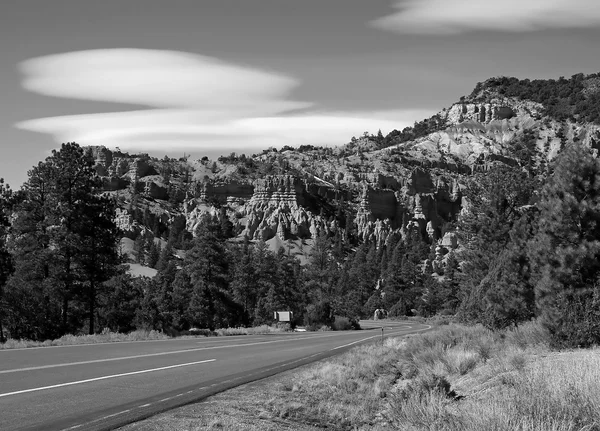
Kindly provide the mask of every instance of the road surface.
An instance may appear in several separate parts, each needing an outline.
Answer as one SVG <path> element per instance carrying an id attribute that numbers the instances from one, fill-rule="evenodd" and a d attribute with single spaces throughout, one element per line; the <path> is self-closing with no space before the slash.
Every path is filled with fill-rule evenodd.
<path id="1" fill-rule="evenodd" d="M 173 339 L 161 341 L 134 342 L 11 350 L 0 350 L 0 430 L 97 430 L 112 429 L 175 407 L 200 400 L 223 390 L 340 353 L 358 344 L 381 339 L 381 322 L 363 321 L 360 325 L 371 330 L 336 332 L 303 332 L 249 336 Z M 429 326 L 411 322 L 383 322 L 385 336 L 407 334 L 428 330 Z"/>

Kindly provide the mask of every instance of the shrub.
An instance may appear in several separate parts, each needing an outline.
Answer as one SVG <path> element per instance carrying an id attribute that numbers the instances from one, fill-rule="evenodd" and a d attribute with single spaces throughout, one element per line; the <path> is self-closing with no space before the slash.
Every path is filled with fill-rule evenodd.
<path id="1" fill-rule="evenodd" d="M 338 331 L 348 330 L 355 329 L 360 329 L 357 319 L 351 319 L 347 317 L 340 316 L 336 316 L 332 326 L 333 330 Z"/>
<path id="2" fill-rule="evenodd" d="M 316 304 L 312 304 L 307 307 L 305 317 L 304 315 L 305 324 L 309 330 L 314 327 L 319 328 L 324 325 L 327 326 L 332 326 L 334 322 L 334 318 L 332 314 L 332 310 L 329 302 L 322 301 Z"/>

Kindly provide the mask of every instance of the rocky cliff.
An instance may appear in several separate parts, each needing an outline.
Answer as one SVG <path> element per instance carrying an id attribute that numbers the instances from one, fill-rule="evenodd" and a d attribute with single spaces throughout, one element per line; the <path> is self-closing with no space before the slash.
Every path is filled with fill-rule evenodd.
<path id="1" fill-rule="evenodd" d="M 578 141 L 600 150 L 600 126 L 592 122 L 576 122 L 571 119 L 561 120 L 548 115 L 544 105 L 535 101 L 499 94 L 493 89 L 477 86 L 481 90 L 438 112 L 434 129 L 409 140 L 380 142 L 376 136 L 365 137 L 335 149 L 308 146 L 302 149 L 270 150 L 251 157 L 231 155 L 217 160 L 154 159 L 144 154 L 130 155 L 100 147 L 92 148 L 97 172 L 103 177 L 106 191 L 120 193 L 123 206 L 130 205 L 138 195 L 146 207 L 157 213 L 167 213 L 166 221 L 184 216 L 186 229 L 192 233 L 203 216 L 226 217 L 232 222 L 235 235 L 252 239 L 307 240 L 324 233 L 332 235 L 341 230 L 361 241 L 385 241 L 392 232 L 403 234 L 413 228 L 431 242 L 449 242 L 456 248 L 455 239 L 447 237 L 463 206 L 463 186 L 467 177 L 496 165 L 523 166 L 522 149 L 527 145 L 536 169 L 541 169 L 570 142 Z"/>

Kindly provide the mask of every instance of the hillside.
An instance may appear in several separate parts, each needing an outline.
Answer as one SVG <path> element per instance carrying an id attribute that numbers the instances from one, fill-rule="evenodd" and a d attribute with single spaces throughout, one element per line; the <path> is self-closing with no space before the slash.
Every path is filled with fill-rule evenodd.
<path id="1" fill-rule="evenodd" d="M 473 93 L 434 116 L 400 132 L 394 130 L 387 136 L 363 136 L 337 148 L 322 148 L 311 146 L 267 150 L 253 156 L 231 154 L 215 160 L 154 159 L 146 155 L 132 155 L 101 148 L 93 148 L 97 172 L 103 177 L 106 190 L 117 196 L 122 210 L 119 218 L 122 228 L 129 229 L 144 225 L 156 235 L 168 239 L 168 231 L 180 229 L 172 224 L 180 217 L 185 217 L 185 229 L 191 234 L 204 214 L 228 218 L 233 224 L 234 236 L 276 242 L 310 241 L 322 233 L 332 235 L 342 228 L 355 243 L 371 240 L 385 241 L 391 233 L 415 229 L 430 242 L 440 241 L 453 228 L 462 207 L 465 179 L 498 165 L 519 166 L 543 176 L 548 163 L 568 144 L 574 142 L 596 149 L 600 143 L 600 128 L 588 102 L 596 96 L 595 75 L 585 78 L 577 74 L 572 80 L 544 81 L 519 81 L 514 78 L 496 78 L 477 84 Z M 586 102 L 573 105 L 573 114 L 566 118 L 555 115 L 556 106 L 541 103 L 556 99 L 551 90 L 554 86 L 558 94 L 574 87 L 583 89 L 578 93 Z M 540 87 L 550 94 L 546 98 L 532 97 L 540 94 Z M 595 120 L 577 123 L 578 118 Z"/>

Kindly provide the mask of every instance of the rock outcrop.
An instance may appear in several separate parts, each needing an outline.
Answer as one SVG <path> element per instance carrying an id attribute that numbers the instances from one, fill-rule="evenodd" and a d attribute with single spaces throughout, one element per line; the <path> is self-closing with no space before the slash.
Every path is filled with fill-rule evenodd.
<path id="1" fill-rule="evenodd" d="M 534 162 L 542 165 L 557 156 L 566 143 L 578 141 L 600 152 L 600 125 L 560 122 L 544 115 L 544 107 L 538 103 L 501 96 L 486 89 L 439 112 L 432 133 L 382 148 L 379 142 L 366 135 L 337 150 L 312 147 L 283 151 L 269 150 L 252 157 L 232 155 L 213 161 L 206 158 L 188 163 L 187 158 L 158 160 L 145 155 L 129 155 L 102 147 L 91 147 L 96 170 L 102 177 L 106 192 L 125 191 L 127 204 L 133 193 L 144 198 L 143 206 L 155 201 L 157 211 L 168 212 L 167 221 L 183 214 L 188 231 L 193 232 L 204 216 L 227 217 L 233 225 L 235 235 L 256 240 L 312 239 L 323 233 L 332 234 L 340 229 L 360 240 L 383 243 L 393 234 L 402 235 L 414 229 L 440 247 L 438 255 L 442 257 L 458 246 L 457 237 L 449 234 L 464 205 L 463 187 L 469 177 L 498 165 L 522 166 L 515 148 L 526 137 L 529 146 L 534 139 Z M 437 258 L 430 265 L 442 270 Z M 120 214 L 124 225 L 126 215 Z"/>

